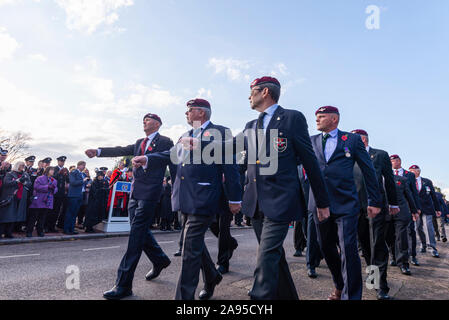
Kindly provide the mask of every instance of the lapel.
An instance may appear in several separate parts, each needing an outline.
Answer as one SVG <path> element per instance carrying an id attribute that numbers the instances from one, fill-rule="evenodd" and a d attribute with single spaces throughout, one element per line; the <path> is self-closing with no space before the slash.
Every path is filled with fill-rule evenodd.
<path id="1" fill-rule="evenodd" d="M 148 154 L 154 152 L 154 151 L 157 147 L 157 144 L 160 138 L 160 134 L 158 133 L 157 133 L 151 142 L 148 148 L 146 149 L 144 154 Z"/>
<path id="2" fill-rule="evenodd" d="M 341 139 L 343 135 L 341 131 L 339 130 L 338 129 L 337 140 L 337 145 L 333 153 L 329 159 L 328 163 L 332 161 L 334 157 L 336 157 L 337 154 L 340 149 L 344 147 L 343 146 L 345 142 Z M 324 152 L 323 150 L 323 154 L 324 156 Z"/>
<path id="3" fill-rule="evenodd" d="M 270 122 L 269 122 L 265 131 L 264 140 L 259 144 L 265 143 L 267 152 L 270 152 L 271 143 L 270 138 L 270 130 L 274 129 L 278 129 L 283 118 L 284 110 L 279 104 L 277 108 L 271 117 Z M 257 119 L 256 121 L 256 128 L 257 126 Z"/>
<path id="4" fill-rule="evenodd" d="M 322 163 L 326 163 L 324 152 L 322 144 L 322 134 L 319 134 L 315 136 L 312 141 L 315 146 L 315 149 L 318 150 L 318 154 L 317 155 L 319 159 Z"/>
<path id="5" fill-rule="evenodd" d="M 203 137 L 203 135 L 207 130 L 212 128 L 213 126 L 212 122 L 210 120 L 209 123 L 202 131 L 201 129 L 201 141 Z M 214 137 L 211 137 L 211 141 L 212 139 Z"/>

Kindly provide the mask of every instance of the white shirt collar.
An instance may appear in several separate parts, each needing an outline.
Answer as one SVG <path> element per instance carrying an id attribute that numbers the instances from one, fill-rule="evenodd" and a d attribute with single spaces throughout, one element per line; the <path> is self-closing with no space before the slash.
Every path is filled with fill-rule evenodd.
<path id="1" fill-rule="evenodd" d="M 269 107 L 264 111 L 268 116 L 272 117 L 274 113 L 277 109 L 279 105 L 277 104 L 275 104 Z"/>
<path id="2" fill-rule="evenodd" d="M 202 124 L 201 127 L 202 130 L 205 130 L 208 125 L 209 125 L 210 121 L 211 120 L 208 120 Z"/>
<path id="3" fill-rule="evenodd" d="M 158 131 L 155 132 L 151 134 L 147 137 L 150 142 L 153 140 L 156 135 L 157 135 Z"/>
<path id="4" fill-rule="evenodd" d="M 369 154 L 370 148 L 370 146 L 366 146 L 366 150 Z"/>
<path id="5" fill-rule="evenodd" d="M 338 134 L 338 128 L 335 129 L 328 133 L 330 136 L 330 137 L 335 138 Z M 323 134 L 322 132 L 323 136 L 327 133 L 323 132 Z"/>

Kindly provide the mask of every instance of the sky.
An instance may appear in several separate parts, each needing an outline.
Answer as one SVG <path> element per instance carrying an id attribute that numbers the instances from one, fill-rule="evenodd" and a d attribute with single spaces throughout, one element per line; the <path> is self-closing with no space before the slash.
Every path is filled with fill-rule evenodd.
<path id="1" fill-rule="evenodd" d="M 249 120 L 257 118 L 257 112 L 250 110 L 248 98 L 252 79 L 266 75 L 276 76 L 282 84 L 281 105 L 286 108 L 300 110 L 307 118 L 310 134 L 316 134 L 315 112 L 320 106 L 333 105 L 341 110 L 340 130 L 364 129 L 370 134 L 370 146 L 401 156 L 405 169 L 414 163 L 421 167 L 423 176 L 431 179 L 449 195 L 449 171 L 446 167 L 449 151 L 445 144 L 447 134 L 449 90 L 449 2 L 445 0 L 422 1 L 414 0 L 283 1 L 247 0 L 208 1 L 204 0 L 179 1 L 131 0 L 0 0 L 0 128 L 12 132 L 19 130 L 31 134 L 30 153 L 38 158 L 67 156 L 67 166 L 85 159 L 90 170 L 100 166 L 113 166 L 115 159 L 86 159 L 84 149 L 132 144 L 144 135 L 142 128 L 142 116 L 149 112 L 158 114 L 164 120 L 160 132 L 176 141 L 188 128 L 185 118 L 186 102 L 192 98 L 201 97 L 209 100 L 212 106 L 212 121 L 230 128 L 237 134 Z"/>

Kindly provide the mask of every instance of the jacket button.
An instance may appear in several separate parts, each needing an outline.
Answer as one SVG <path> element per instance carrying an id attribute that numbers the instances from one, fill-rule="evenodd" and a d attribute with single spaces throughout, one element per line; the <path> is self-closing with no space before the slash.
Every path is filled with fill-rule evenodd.
<path id="1" fill-rule="evenodd" d="M 261 163 L 260 160 L 257 160 L 256 163 L 257 164 L 259 165 Z"/>
<path id="2" fill-rule="evenodd" d="M 182 167 L 185 167 L 185 164 L 183 162 Z"/>
<path id="3" fill-rule="evenodd" d="M 256 178 L 254 178 L 254 182 L 256 182 Z"/>
<path id="4" fill-rule="evenodd" d="M 184 177 L 182 175 L 181 180 L 184 180 Z"/>

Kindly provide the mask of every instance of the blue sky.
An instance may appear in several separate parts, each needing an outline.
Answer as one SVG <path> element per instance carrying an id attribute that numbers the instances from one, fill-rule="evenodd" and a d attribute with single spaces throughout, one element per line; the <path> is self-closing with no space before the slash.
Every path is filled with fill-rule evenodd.
<path id="1" fill-rule="evenodd" d="M 213 109 L 212 120 L 238 131 L 258 115 L 248 107 L 249 84 L 254 78 L 264 75 L 274 75 L 282 82 L 283 90 L 280 105 L 303 111 L 308 121 L 310 134 L 315 134 L 314 111 L 322 105 L 336 105 L 342 113 L 341 130 L 362 128 L 370 132 L 371 146 L 402 155 L 405 168 L 415 163 L 421 166 L 424 175 L 449 192 L 449 174 L 446 166 L 449 150 L 444 144 L 446 133 L 449 74 L 449 2 L 444 0 L 425 3 L 421 1 L 273 1 L 234 1 L 72 0 L 0 0 L 0 128 L 11 131 L 22 130 L 33 135 L 31 152 L 38 157 L 68 155 L 68 165 L 84 158 L 83 150 L 92 147 L 128 144 L 143 136 L 141 121 L 143 114 L 150 112 L 158 113 L 165 122 L 160 132 L 176 139 L 187 129 L 184 114 L 186 100 L 200 96 L 209 100 Z M 365 11 L 370 4 L 380 8 L 379 30 L 366 29 L 365 22 L 369 15 Z M 111 166 L 115 161 L 107 159 L 88 160 L 89 169 L 104 164 Z"/>

